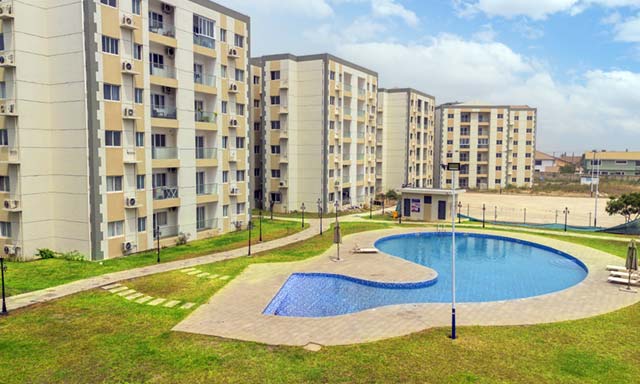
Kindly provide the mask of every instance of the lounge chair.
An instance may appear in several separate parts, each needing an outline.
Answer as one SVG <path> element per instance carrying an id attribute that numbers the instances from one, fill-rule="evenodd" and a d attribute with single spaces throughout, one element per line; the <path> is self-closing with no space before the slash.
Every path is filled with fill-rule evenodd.
<path id="1" fill-rule="evenodd" d="M 628 280 L 629 272 L 627 271 L 611 271 L 610 274 L 611 277 L 618 277 L 627 278 Z M 639 273 L 636 271 L 631 274 L 632 279 L 640 277 Z"/>
<path id="2" fill-rule="evenodd" d="M 369 254 L 378 253 L 378 250 L 375 248 L 362 248 L 357 245 L 356 245 L 352 251 L 352 253 L 357 254 Z"/>
<path id="3" fill-rule="evenodd" d="M 624 267 L 626 266 L 621 266 L 607 265 L 606 269 L 610 271 L 615 271 L 619 272 L 626 271 L 628 270 Z"/>
<path id="4" fill-rule="evenodd" d="M 629 283 L 629 280 L 627 276 L 627 278 L 615 277 L 609 277 L 607 282 L 618 284 L 623 284 L 625 285 Z M 640 279 L 636 276 L 637 277 L 631 279 L 631 285 L 634 286 L 640 286 Z"/>

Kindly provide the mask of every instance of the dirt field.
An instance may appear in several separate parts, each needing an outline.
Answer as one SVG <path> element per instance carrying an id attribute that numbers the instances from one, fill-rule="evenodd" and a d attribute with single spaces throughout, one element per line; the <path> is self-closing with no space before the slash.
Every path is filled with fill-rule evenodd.
<path id="1" fill-rule="evenodd" d="M 493 221 L 497 210 L 497 220 L 504 221 L 524 222 L 526 209 L 526 223 L 564 223 L 564 210 L 567 206 L 569 210 L 568 219 L 568 225 L 583 226 L 593 225 L 593 214 L 595 206 L 594 198 L 582 197 L 538 196 L 532 195 L 509 194 L 466 193 L 461 196 L 463 214 L 469 213 L 471 217 L 482 218 L 482 204 L 486 205 L 485 217 L 486 221 Z M 598 209 L 597 222 L 598 226 L 609 227 L 624 223 L 624 218 L 618 215 L 610 216 L 604 211 L 608 198 L 600 198 L 598 202 Z"/>

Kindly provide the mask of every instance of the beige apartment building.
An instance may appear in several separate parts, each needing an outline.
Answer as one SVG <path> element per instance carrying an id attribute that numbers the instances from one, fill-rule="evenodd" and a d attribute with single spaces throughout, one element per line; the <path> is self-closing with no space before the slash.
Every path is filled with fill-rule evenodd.
<path id="1" fill-rule="evenodd" d="M 404 187 L 423 188 L 432 188 L 434 180 L 435 97 L 411 88 L 396 88 L 394 89 L 380 89 L 378 95 L 378 111 L 377 152 L 379 161 L 376 168 L 378 179 L 377 190 L 381 192 Z"/>
<path id="2" fill-rule="evenodd" d="M 471 103 L 449 103 L 438 106 L 436 110 L 436 160 L 437 176 L 436 185 L 442 188 L 449 188 L 451 184 L 450 173 L 442 172 L 438 164 L 445 164 L 449 162 L 461 162 L 458 187 L 463 188 L 491 189 L 502 188 L 509 186 L 531 187 L 533 182 L 536 130 L 537 109 L 526 106 L 499 106 L 473 102 Z"/>
<path id="3" fill-rule="evenodd" d="M 174 245 L 179 238 L 191 241 L 229 231 L 247 222 L 249 176 L 248 172 L 249 70 L 249 18 L 208 0 L 31 0 L 0 2 L 3 35 L 0 62 L 2 100 L 0 104 L 0 169 L 4 208 L 0 213 L 0 236 L 5 253 L 30 258 L 40 247 L 63 251 L 76 250 L 97 261 L 155 247 L 155 227 L 159 228 L 160 245 Z"/>
<path id="4" fill-rule="evenodd" d="M 378 73 L 328 54 L 301 56 L 282 54 L 252 59 L 252 64 L 259 69 L 253 74 L 254 88 L 254 128 L 263 138 L 254 143 L 263 143 L 253 151 L 259 151 L 264 165 L 261 170 L 263 183 L 255 184 L 254 195 L 268 207 L 270 201 L 274 202 L 274 210 L 286 212 L 300 209 L 303 203 L 308 211 L 317 211 L 317 202 L 319 198 L 324 212 L 333 211 L 336 200 L 341 208 L 366 205 L 375 195 L 376 173 L 376 133 Z"/>

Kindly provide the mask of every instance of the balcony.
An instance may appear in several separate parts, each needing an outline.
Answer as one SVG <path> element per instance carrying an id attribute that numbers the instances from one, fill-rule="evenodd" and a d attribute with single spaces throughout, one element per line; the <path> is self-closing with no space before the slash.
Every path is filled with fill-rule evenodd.
<path id="1" fill-rule="evenodd" d="M 176 186 L 162 186 L 153 188 L 153 200 L 162 200 L 175 199 L 179 198 L 179 188 Z"/>
<path id="2" fill-rule="evenodd" d="M 357 156 L 357 161 L 364 161 L 365 157 L 365 154 L 363 153 L 358 153 Z"/>
<path id="3" fill-rule="evenodd" d="M 197 111 L 196 110 L 194 118 L 196 122 L 207 123 L 215 123 L 216 119 L 217 119 L 217 115 L 215 112 Z"/>
<path id="4" fill-rule="evenodd" d="M 201 231 L 217 229 L 218 227 L 218 220 L 216 219 L 208 219 L 204 220 L 197 220 L 196 225 L 196 227 L 197 231 Z"/>
<path id="5" fill-rule="evenodd" d="M 160 231 L 159 235 L 160 239 L 175 237 L 179 234 L 179 227 L 175 225 L 171 226 L 161 226 L 159 227 Z M 156 238 L 154 234 L 154 239 L 158 239 Z"/>
<path id="6" fill-rule="evenodd" d="M 366 111 L 364 110 L 358 110 L 358 117 L 360 118 L 364 118 L 366 113 Z"/>
<path id="7" fill-rule="evenodd" d="M 365 88 L 359 87 L 358 90 L 358 96 L 361 97 L 366 97 L 367 92 Z"/>
<path id="8" fill-rule="evenodd" d="M 151 114 L 152 118 L 171 119 L 176 119 L 177 117 L 177 112 L 175 108 L 164 106 L 158 106 L 152 105 L 152 107 Z"/>
<path id="9" fill-rule="evenodd" d="M 207 74 L 199 73 L 194 73 L 194 83 L 196 84 L 195 91 L 199 92 L 214 93 L 216 92 L 210 88 L 216 88 L 216 76 Z"/>
<path id="10" fill-rule="evenodd" d="M 212 37 L 201 35 L 194 34 L 193 39 L 194 44 L 200 46 L 211 49 L 215 49 L 215 41 Z"/>
<path id="11" fill-rule="evenodd" d="M 358 131 L 357 136 L 358 139 L 364 139 L 365 137 L 365 132 L 363 131 Z"/>
<path id="12" fill-rule="evenodd" d="M 175 38 L 175 30 L 176 32 L 175 26 L 166 23 L 154 22 L 149 23 L 149 32 L 170 38 Z"/>
<path id="13" fill-rule="evenodd" d="M 349 175 L 343 175 L 342 180 L 343 183 L 350 183 L 351 180 Z"/>
<path id="14" fill-rule="evenodd" d="M 288 105 L 282 105 L 282 103 L 279 107 L 279 114 L 288 114 L 289 112 Z"/>
<path id="15" fill-rule="evenodd" d="M 178 149 L 175 147 L 152 147 L 152 160 L 169 160 L 178 158 Z"/>
<path id="16" fill-rule="evenodd" d="M 196 159 L 213 159 L 217 158 L 217 148 L 212 148 L 197 147 L 195 150 Z"/>
<path id="17" fill-rule="evenodd" d="M 12 1 L 4 1 L 0 6 L 0 20 L 3 19 L 10 19 L 14 18 L 13 7 Z"/>
<path id="18" fill-rule="evenodd" d="M 20 164 L 20 160 L 19 153 L 18 149 L 14 147 L 2 146 L 0 149 L 0 163 L 13 164 Z"/>
<path id="19" fill-rule="evenodd" d="M 357 177 L 357 182 L 363 182 L 365 177 L 364 174 L 358 174 Z"/>
<path id="20" fill-rule="evenodd" d="M 348 84 L 344 84 L 344 91 L 346 92 L 350 92 L 348 93 L 352 92 L 352 85 Z"/>
<path id="21" fill-rule="evenodd" d="M 196 195 L 198 196 L 213 195 L 217 195 L 218 193 L 218 184 L 216 183 L 210 183 L 206 184 L 197 184 L 196 187 Z"/>
<path id="22" fill-rule="evenodd" d="M 175 68 L 167 65 L 156 63 L 150 64 L 150 74 L 153 76 L 172 79 L 176 79 L 176 72 Z"/>

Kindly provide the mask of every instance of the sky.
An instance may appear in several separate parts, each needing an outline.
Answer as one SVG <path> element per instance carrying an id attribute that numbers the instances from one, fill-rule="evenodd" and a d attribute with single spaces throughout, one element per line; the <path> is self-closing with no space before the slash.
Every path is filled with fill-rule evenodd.
<path id="1" fill-rule="evenodd" d="M 252 21 L 251 56 L 280 53 L 309 54 L 328 52 L 377 71 L 381 87 L 412 87 L 435 96 L 438 104 L 453 101 L 480 101 L 499 104 L 526 104 L 538 108 L 537 149 L 551 153 L 576 152 L 595 149 L 618 150 L 640 150 L 640 0 L 216 0 L 221 4 L 249 15 Z"/>

